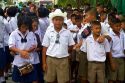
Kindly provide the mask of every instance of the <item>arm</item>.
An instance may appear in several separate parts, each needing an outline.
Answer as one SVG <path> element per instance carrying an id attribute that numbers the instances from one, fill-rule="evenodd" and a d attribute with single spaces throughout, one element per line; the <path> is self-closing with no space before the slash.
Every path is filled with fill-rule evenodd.
<path id="1" fill-rule="evenodd" d="M 29 52 L 21 50 L 15 47 L 10 47 L 10 50 L 15 53 L 19 53 L 20 54 L 22 58 L 29 59 L 30 57 L 29 56 Z"/>
<path id="2" fill-rule="evenodd" d="M 46 55 L 47 47 L 43 47 L 42 54 L 42 56 L 43 68 L 44 71 L 47 71 L 47 68 L 46 57 L 47 59 Z"/>
<path id="3" fill-rule="evenodd" d="M 111 52 L 108 52 L 106 53 L 107 57 L 108 60 L 112 71 L 115 71 L 116 69 L 116 63 L 113 61 L 112 54 Z"/>

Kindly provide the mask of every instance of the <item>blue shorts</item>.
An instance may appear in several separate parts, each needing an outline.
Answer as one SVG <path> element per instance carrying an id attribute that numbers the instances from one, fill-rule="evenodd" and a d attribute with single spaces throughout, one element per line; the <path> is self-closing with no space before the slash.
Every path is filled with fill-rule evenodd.
<path id="1" fill-rule="evenodd" d="M 10 64 L 13 60 L 14 58 L 10 53 L 9 46 L 5 46 L 5 50 L 6 60 L 6 64 Z"/>
<path id="2" fill-rule="evenodd" d="M 35 81 L 36 81 L 40 80 L 38 78 L 37 68 L 36 65 L 33 65 L 34 67 L 33 71 L 30 73 L 26 75 L 22 76 L 21 76 L 17 66 L 14 66 L 13 72 L 12 75 L 12 80 L 15 82 L 20 82 L 27 83 Z"/>
<path id="3" fill-rule="evenodd" d="M 0 68 L 2 71 L 5 67 L 6 63 L 6 58 L 5 53 L 3 48 L 0 48 Z"/>

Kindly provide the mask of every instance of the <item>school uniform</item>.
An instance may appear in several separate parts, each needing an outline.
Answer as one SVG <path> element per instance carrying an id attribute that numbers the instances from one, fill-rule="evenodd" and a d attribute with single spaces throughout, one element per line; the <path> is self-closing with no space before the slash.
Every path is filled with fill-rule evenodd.
<path id="1" fill-rule="evenodd" d="M 34 51 L 33 53 L 35 56 L 34 62 L 37 62 L 35 63 L 37 71 L 38 80 L 40 83 L 44 83 L 44 81 L 43 76 L 44 78 L 43 73 L 41 66 L 42 64 L 42 55 L 41 50 L 39 51 Z M 37 48 L 42 48 L 41 42 L 38 34 L 36 33 L 33 34 L 36 36 L 37 44 Z"/>
<path id="2" fill-rule="evenodd" d="M 79 58 L 79 62 L 78 75 L 80 77 L 82 77 L 82 80 L 87 80 L 88 79 L 87 75 L 88 77 L 87 72 L 88 74 L 88 67 L 87 54 L 81 51 L 81 48 L 80 51 L 78 54 Z M 80 28 L 82 29 L 78 32 L 77 38 L 77 42 L 79 42 L 82 38 L 84 44 L 85 39 L 91 34 L 90 25 L 90 23 L 86 23 L 83 27 L 84 28 Z M 88 34 L 86 34 L 84 33 L 88 32 Z"/>
<path id="3" fill-rule="evenodd" d="M 13 31 L 17 29 L 18 28 L 17 23 L 17 18 L 15 17 L 9 17 L 8 21 L 11 28 L 11 31 Z"/>
<path id="4" fill-rule="evenodd" d="M 110 25 L 109 24 L 104 22 L 100 22 L 101 24 L 101 34 L 105 35 L 109 35 L 110 31 Z"/>
<path id="5" fill-rule="evenodd" d="M 114 71 L 111 71 L 110 67 L 109 70 L 109 80 L 118 81 L 116 80 L 123 81 L 125 76 L 124 77 L 125 68 L 125 64 L 124 66 L 125 61 L 124 60 L 125 56 L 124 51 L 124 40 L 125 36 L 120 32 L 120 35 L 119 36 L 117 35 L 112 31 L 110 33 L 110 38 L 111 36 L 112 40 L 110 44 L 111 45 L 111 49 L 113 60 L 117 65 L 116 71 L 112 72 Z"/>
<path id="6" fill-rule="evenodd" d="M 96 81 L 95 77 L 96 79 L 96 75 L 97 77 L 97 82 L 101 83 L 105 83 L 105 64 L 106 56 L 106 52 L 110 52 L 110 48 L 108 40 L 106 38 L 105 41 L 102 43 L 98 43 L 98 41 L 94 40 L 93 35 L 91 35 L 86 38 L 88 39 L 86 39 L 81 47 L 81 51 L 85 52 L 87 53 L 88 67 L 88 80 L 90 83 L 94 83 Z"/>
<path id="7" fill-rule="evenodd" d="M 0 18 L 0 32 L 1 30 L 0 35 L 0 69 L 3 70 L 5 66 L 6 62 L 6 58 L 4 50 L 4 35 L 5 31 L 4 30 L 5 26 L 3 20 L 4 19 L 1 15 Z"/>
<path id="8" fill-rule="evenodd" d="M 34 52 L 32 52 L 29 54 L 30 58 L 28 59 L 21 58 L 20 54 L 18 53 L 16 53 L 15 57 L 14 55 L 14 59 L 13 63 L 14 67 L 12 77 L 13 81 L 18 82 L 24 82 L 28 83 L 29 82 L 36 81 L 38 80 L 37 73 L 36 65 L 35 64 L 39 63 L 38 57 L 35 56 Z M 30 48 L 34 45 L 37 45 L 36 38 L 34 34 L 32 33 L 34 32 L 31 32 L 27 31 L 25 35 L 25 37 L 17 28 L 16 30 L 12 32 L 9 38 L 9 47 L 12 48 L 10 47 L 15 47 L 21 50 L 26 50 Z M 34 68 L 32 72 L 26 75 L 22 76 L 21 76 L 19 71 L 18 68 L 19 67 L 24 65 L 25 63 L 26 62 L 33 64 L 33 66 Z M 21 41 L 22 37 L 24 40 L 24 38 L 28 41 Z"/>
<path id="9" fill-rule="evenodd" d="M 68 26 L 72 25 L 72 23 L 71 19 L 66 20 L 65 22 L 67 25 Z"/>
<path id="10" fill-rule="evenodd" d="M 69 55 L 68 50 L 68 46 L 71 46 L 75 44 L 71 34 L 70 31 L 62 27 L 61 31 L 58 34 L 55 30 L 54 27 L 49 30 L 47 30 L 44 36 L 44 38 L 42 44 L 44 47 L 48 47 L 47 50 L 46 54 L 47 56 L 47 64 L 48 68 L 46 73 L 45 74 L 45 79 L 47 82 L 51 82 L 55 81 L 55 80 L 57 76 L 57 79 L 58 83 L 64 83 L 68 81 L 69 81 L 69 68 L 68 57 Z"/>
<path id="11" fill-rule="evenodd" d="M 5 27 L 4 30 L 5 31 L 4 38 L 4 45 L 5 49 L 4 47 L 5 51 L 6 59 L 6 64 L 10 64 L 13 60 L 13 58 L 10 54 L 8 43 L 9 38 L 9 34 L 12 32 L 9 24 L 7 20 L 5 18 L 4 20 Z"/>
<path id="12" fill-rule="evenodd" d="M 77 34 L 79 30 L 79 27 L 78 29 L 77 25 L 70 24 L 72 25 L 68 26 L 68 30 L 72 31 L 71 30 L 75 31 L 76 32 L 71 32 L 74 40 L 75 40 L 76 43 L 77 41 Z"/>
<path id="13" fill-rule="evenodd" d="M 34 32 L 37 33 L 39 35 L 41 42 L 42 42 L 44 35 L 50 23 L 49 19 L 47 18 L 49 17 L 45 17 L 43 18 L 39 18 L 39 21 L 38 30 Z"/>

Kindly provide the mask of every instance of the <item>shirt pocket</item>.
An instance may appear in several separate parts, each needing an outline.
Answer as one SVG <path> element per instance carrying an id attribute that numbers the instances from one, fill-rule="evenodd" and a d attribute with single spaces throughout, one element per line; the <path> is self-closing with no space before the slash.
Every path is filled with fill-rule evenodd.
<path id="1" fill-rule="evenodd" d="M 53 34 L 52 33 L 49 37 L 50 41 L 50 43 L 55 43 L 56 39 L 56 36 Z"/>
<path id="2" fill-rule="evenodd" d="M 60 40 L 61 44 L 66 45 L 68 45 L 69 41 L 69 37 L 66 35 L 62 35 L 60 38 Z"/>
<path id="3" fill-rule="evenodd" d="M 97 50 L 100 55 L 105 55 L 105 51 L 106 53 L 105 48 L 105 47 L 103 43 L 98 45 L 98 50 Z"/>

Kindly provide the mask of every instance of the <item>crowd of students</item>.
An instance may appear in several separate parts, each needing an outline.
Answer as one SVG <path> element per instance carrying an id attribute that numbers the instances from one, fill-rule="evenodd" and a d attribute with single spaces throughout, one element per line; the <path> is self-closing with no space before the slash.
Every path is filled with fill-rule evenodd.
<path id="1" fill-rule="evenodd" d="M 6 7 L 4 10 L 0 8 L 0 63 L 0 83 L 6 83 L 7 78 L 9 70 L 13 68 L 12 75 L 12 80 L 17 83 L 45 83 L 43 82 L 52 83 L 124 83 L 125 81 L 125 23 L 125 17 L 121 15 L 118 15 L 117 10 L 113 9 L 106 9 L 102 4 L 98 4 L 95 9 L 88 4 L 84 6 L 84 10 L 80 9 L 72 9 L 72 5 L 68 5 L 67 8 L 56 8 L 50 11 L 42 5 L 39 7 L 32 3 L 30 3 L 26 6 L 25 6 L 20 10 L 14 6 L 10 7 Z"/>

